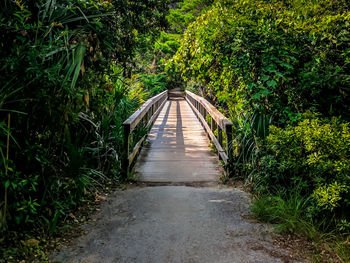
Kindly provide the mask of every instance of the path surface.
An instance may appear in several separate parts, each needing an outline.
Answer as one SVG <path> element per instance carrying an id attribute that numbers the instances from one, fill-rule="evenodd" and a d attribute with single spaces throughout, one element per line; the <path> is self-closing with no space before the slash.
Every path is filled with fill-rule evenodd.
<path id="1" fill-rule="evenodd" d="M 241 263 L 250 262 L 254 263 L 293 262 L 286 251 L 273 246 L 270 234 L 271 229 L 264 225 L 256 223 L 248 219 L 250 198 L 243 191 L 232 188 L 225 188 L 217 183 L 220 175 L 217 158 L 208 147 L 209 142 L 200 124 L 186 102 L 180 98 L 174 98 L 166 103 L 151 131 L 148 145 L 142 152 L 136 166 L 136 172 L 142 181 L 170 185 L 153 187 L 137 187 L 123 191 L 116 191 L 94 216 L 93 221 L 81 227 L 87 232 L 70 245 L 50 257 L 53 262 L 91 263 L 127 262 L 171 263 Z M 212 185 L 200 188 L 183 186 L 190 183 L 197 185 Z M 173 184 L 181 186 L 168 186 Z"/>
<path id="2" fill-rule="evenodd" d="M 249 199 L 245 193 L 239 190 L 214 188 L 197 188 L 182 186 L 159 186 L 133 189 L 115 192 L 104 205 L 99 213 L 93 219 L 97 220 L 82 227 L 87 234 L 78 239 L 69 247 L 64 249 L 56 255 L 55 262 L 89 263 L 101 262 L 106 263 L 118 262 L 167 263 L 236 263 L 252 262 L 257 263 L 292 262 L 286 252 L 273 246 L 269 236 L 269 228 L 245 219 L 248 213 Z"/>
<path id="3" fill-rule="evenodd" d="M 153 126 L 148 137 L 149 144 L 144 147 L 135 166 L 135 171 L 140 180 L 144 182 L 213 182 L 218 181 L 219 175 L 219 165 L 217 156 L 209 149 L 209 141 L 204 130 L 199 121 L 186 101 L 180 97 L 173 97 L 168 100 Z"/>

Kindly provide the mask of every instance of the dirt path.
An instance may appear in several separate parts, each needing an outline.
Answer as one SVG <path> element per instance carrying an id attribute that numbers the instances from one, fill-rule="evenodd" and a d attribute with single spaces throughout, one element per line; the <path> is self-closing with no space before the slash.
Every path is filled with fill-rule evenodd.
<path id="1" fill-rule="evenodd" d="M 182 186 L 158 186 L 156 187 L 143 187 L 115 192 L 102 207 L 101 211 L 93 217 L 95 221 L 82 226 L 87 233 L 76 240 L 69 246 L 52 256 L 53 262 L 104 262 L 148 262 L 152 263 L 161 262 L 206 262 L 210 263 L 217 262 L 294 262 L 287 251 L 274 247 L 270 235 L 271 229 L 264 225 L 256 223 L 248 219 L 250 198 L 242 190 L 225 188 L 219 186 L 199 188 Z"/>

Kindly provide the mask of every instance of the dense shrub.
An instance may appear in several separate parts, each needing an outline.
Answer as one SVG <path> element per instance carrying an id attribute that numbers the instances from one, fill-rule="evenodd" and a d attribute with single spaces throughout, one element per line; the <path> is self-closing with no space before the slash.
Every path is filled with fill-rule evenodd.
<path id="1" fill-rule="evenodd" d="M 310 213 L 316 213 L 315 216 L 319 215 L 318 213 L 326 214 L 330 217 L 336 216 L 349 218 L 350 194 L 350 134 L 349 123 L 345 123 L 334 117 L 331 119 L 324 119 L 314 115 L 308 117 L 301 121 L 296 125 L 291 125 L 283 129 L 272 126 L 270 128 L 270 133 L 261 149 L 261 155 L 260 162 L 258 166 L 258 172 L 253 176 L 256 187 L 259 192 L 265 192 L 275 193 L 282 190 L 289 192 L 294 191 L 297 185 L 299 191 L 305 196 L 312 198 L 314 207 L 310 207 Z"/>

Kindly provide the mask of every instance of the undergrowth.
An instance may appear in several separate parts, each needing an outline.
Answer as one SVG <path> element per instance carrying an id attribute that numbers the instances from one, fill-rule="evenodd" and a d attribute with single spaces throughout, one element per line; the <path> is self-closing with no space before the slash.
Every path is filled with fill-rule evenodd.
<path id="1" fill-rule="evenodd" d="M 349 233 L 340 233 L 330 228 L 327 219 L 321 219 L 317 221 L 308 216 L 308 207 L 313 200 L 302 195 L 297 187 L 295 192 L 286 193 L 281 191 L 275 194 L 267 194 L 255 197 L 253 201 L 251 209 L 255 218 L 262 222 L 268 223 L 272 224 L 277 232 L 283 234 L 289 234 L 302 237 L 315 246 L 315 253 L 306 256 L 311 258 L 313 262 L 350 262 L 350 238 Z"/>

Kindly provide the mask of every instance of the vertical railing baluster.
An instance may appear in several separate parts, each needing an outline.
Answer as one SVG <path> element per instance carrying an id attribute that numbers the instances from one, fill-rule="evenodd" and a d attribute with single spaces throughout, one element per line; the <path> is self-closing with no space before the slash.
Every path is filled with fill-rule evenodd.
<path id="1" fill-rule="evenodd" d="M 223 140 L 222 134 L 222 130 L 219 124 L 217 126 L 217 139 L 220 145 L 222 146 L 222 138 Z M 219 155 L 219 159 L 220 157 L 220 153 L 218 153 Z"/>
<path id="2" fill-rule="evenodd" d="M 123 159 L 122 157 L 123 162 L 122 163 L 122 170 L 124 178 L 127 178 L 129 171 L 129 159 L 128 159 L 130 151 L 129 147 L 130 139 L 130 124 L 125 124 L 123 125 L 124 127 L 124 152 L 123 154 L 125 155 Z"/>
<path id="3" fill-rule="evenodd" d="M 232 124 L 230 123 L 226 123 L 225 128 L 226 132 L 225 130 L 227 140 L 226 141 L 227 155 L 230 157 L 232 154 L 232 149 L 230 151 L 229 148 L 232 148 L 232 140 L 233 140 L 232 133 Z"/>
<path id="4" fill-rule="evenodd" d="M 211 129 L 213 133 L 214 133 L 217 128 L 217 125 L 214 119 L 211 117 Z"/>
<path id="5" fill-rule="evenodd" d="M 232 123 L 226 123 L 225 127 L 226 133 L 226 147 L 228 159 L 228 163 L 231 164 L 233 155 L 233 144 L 232 146 L 233 138 L 233 127 Z M 228 174 L 231 175 L 232 169 L 233 168 L 232 165 L 229 165 L 228 170 Z"/>

